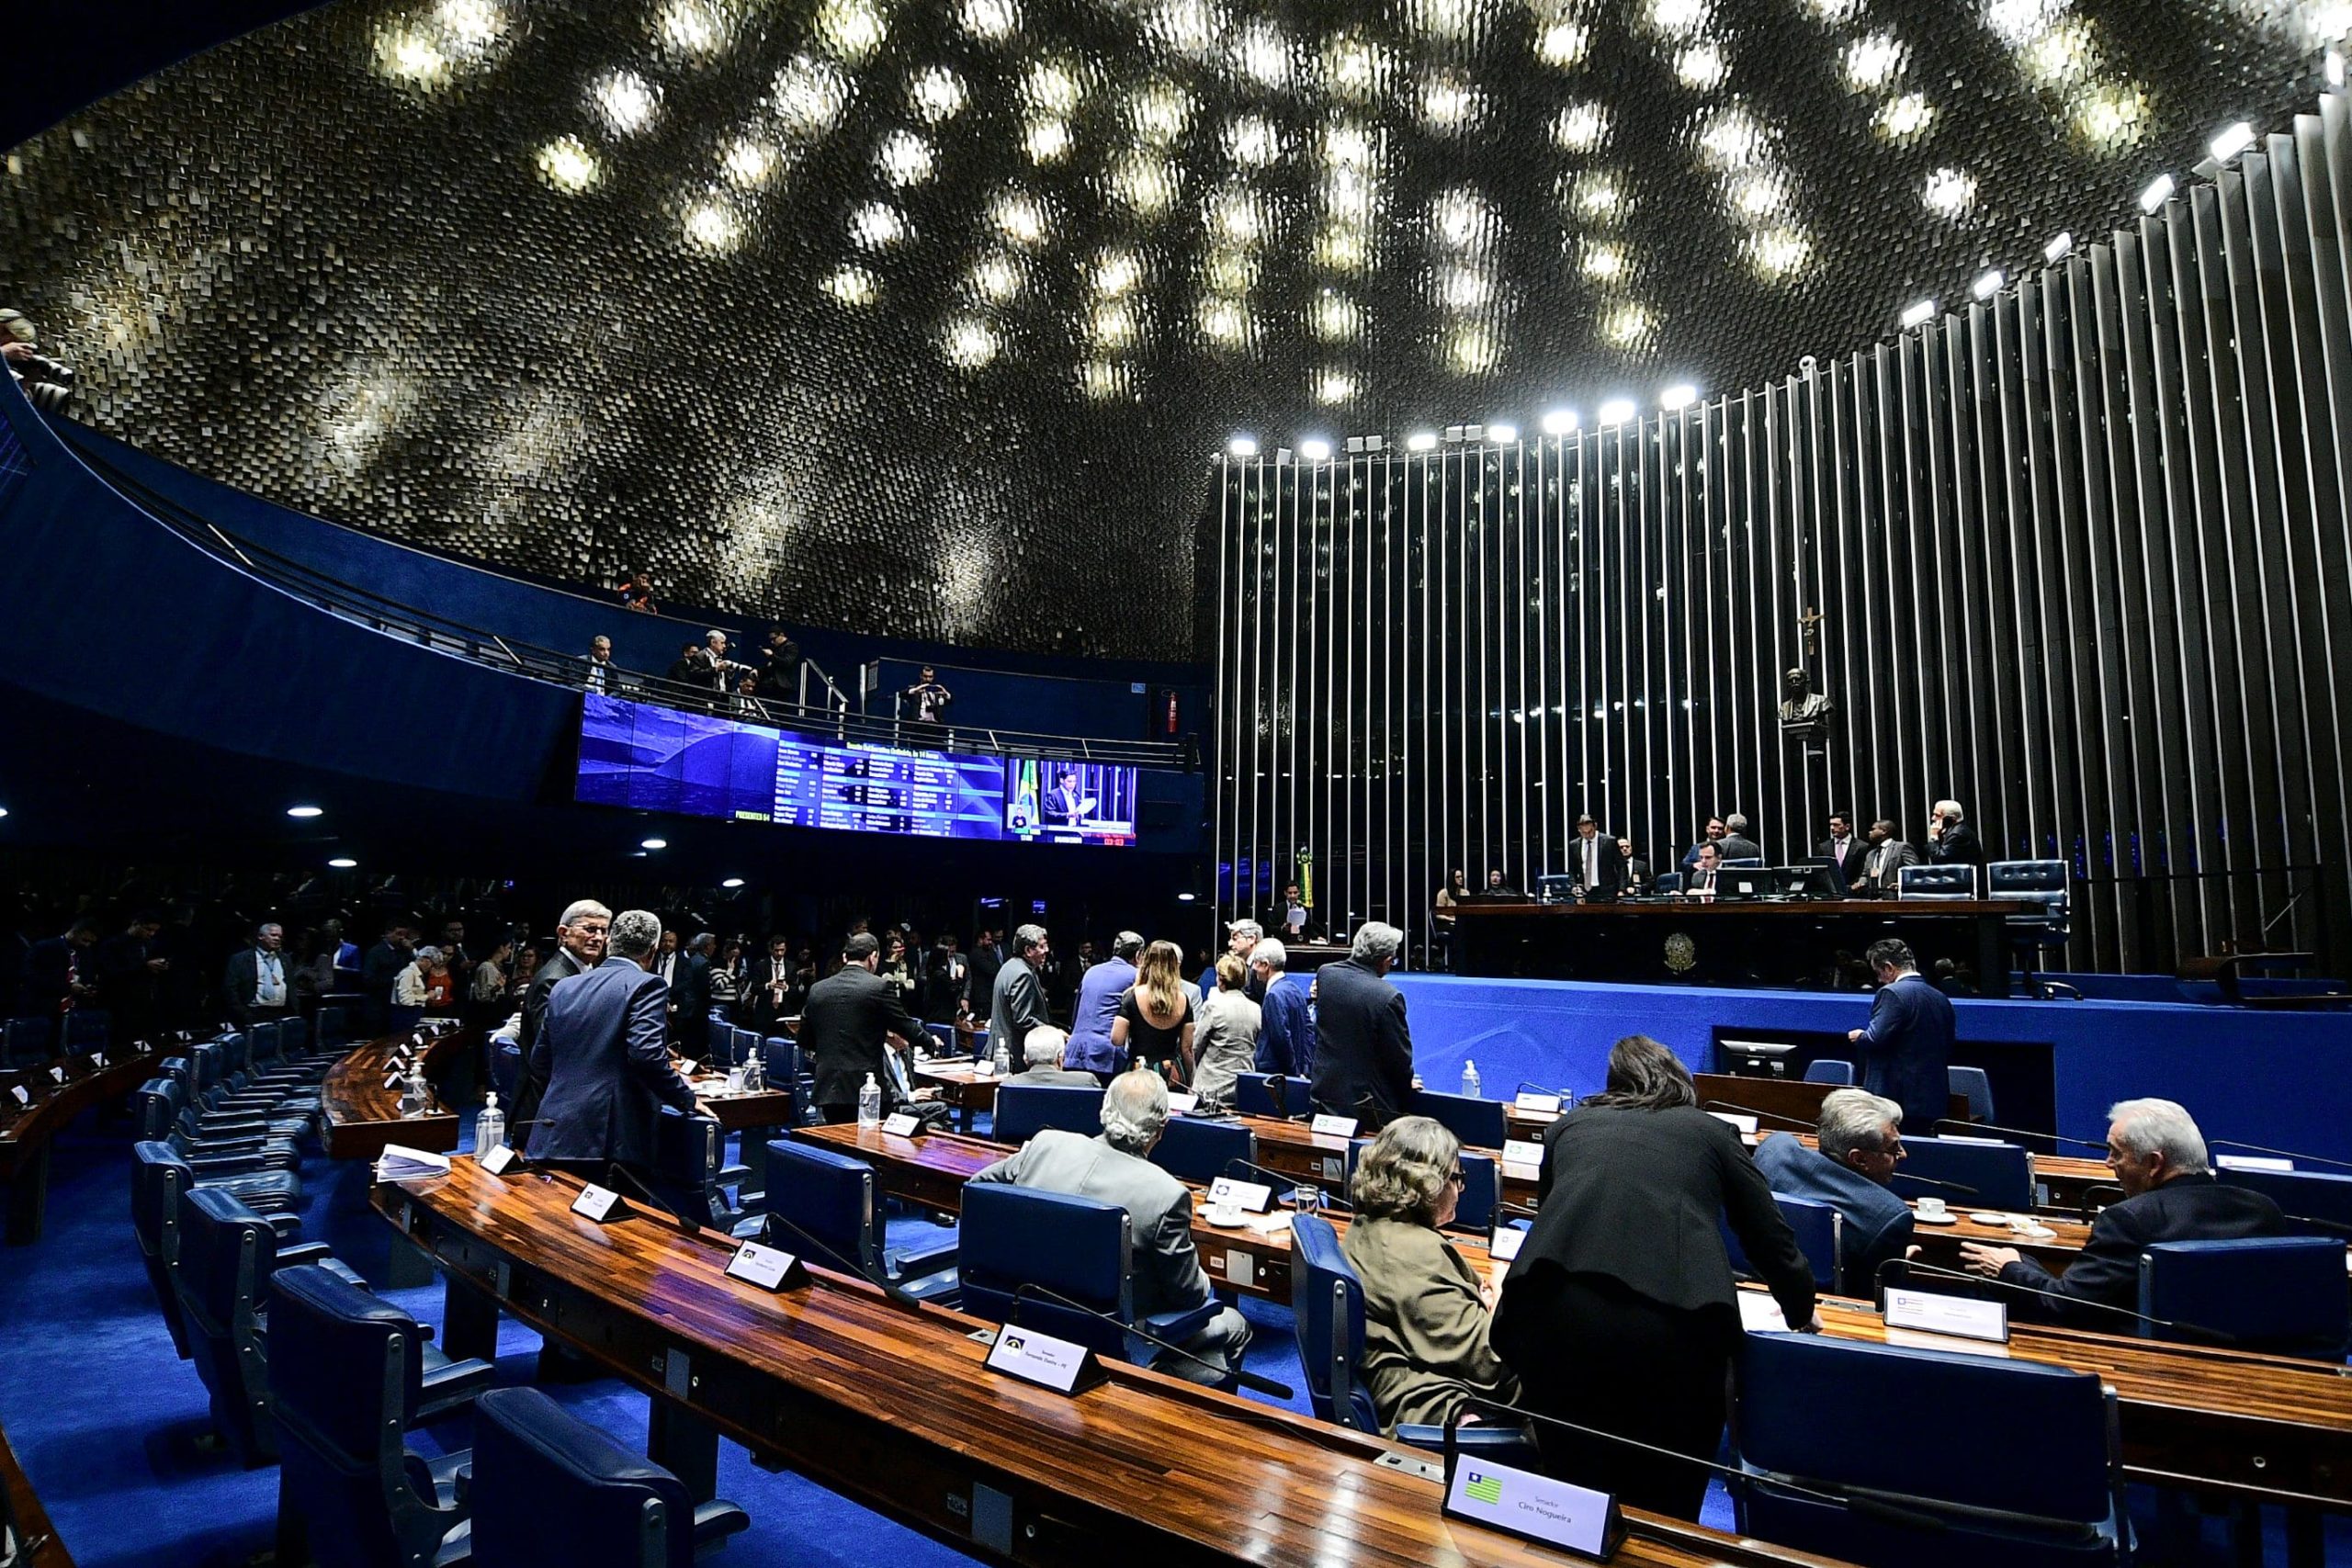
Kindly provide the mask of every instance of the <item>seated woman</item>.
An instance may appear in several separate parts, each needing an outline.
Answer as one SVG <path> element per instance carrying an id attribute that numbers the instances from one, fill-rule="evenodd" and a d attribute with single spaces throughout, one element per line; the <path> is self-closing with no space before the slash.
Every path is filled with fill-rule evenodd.
<path id="1" fill-rule="evenodd" d="M 1392 1436 L 1400 1424 L 1442 1425 L 1472 1397 L 1511 1404 L 1520 1396 L 1519 1382 L 1488 1345 L 1493 1292 L 1439 1230 L 1453 1218 L 1463 1188 L 1456 1136 L 1431 1118 L 1408 1115 L 1386 1125 L 1363 1152 L 1351 1187 L 1355 1214 L 1341 1247 L 1363 1283 L 1366 1336 L 1360 1368 L 1384 1427 Z"/>

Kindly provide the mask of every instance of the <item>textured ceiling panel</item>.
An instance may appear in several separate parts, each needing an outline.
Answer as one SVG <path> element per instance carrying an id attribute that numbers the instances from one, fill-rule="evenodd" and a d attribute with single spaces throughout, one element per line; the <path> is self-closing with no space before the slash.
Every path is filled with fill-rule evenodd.
<path id="1" fill-rule="evenodd" d="M 1387 5 L 1068 0 L 348 0 L 182 65 L 16 151 L 0 188 L 0 283 L 83 372 L 82 416 L 215 478 L 363 526 L 524 568 L 601 581 L 642 565 L 673 599 L 876 633 L 1036 650 L 1188 658 L 1203 459 L 1235 428 L 1277 442 L 1583 411 L 1683 382 L 1722 392 L 1876 339 L 1914 298 L 1964 300 L 1972 277 L 2035 261 L 2052 231 L 2099 232 L 2232 119 L 2275 130 L 2308 95 L 2352 6 L 2244 0 L 1395 0 Z"/>

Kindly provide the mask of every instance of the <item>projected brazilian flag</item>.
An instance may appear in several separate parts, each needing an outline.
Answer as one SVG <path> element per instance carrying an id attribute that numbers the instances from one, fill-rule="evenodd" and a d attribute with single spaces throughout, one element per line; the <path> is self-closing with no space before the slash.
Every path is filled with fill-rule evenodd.
<path id="1" fill-rule="evenodd" d="M 1473 1472 L 1464 1488 L 1465 1494 L 1471 1500 L 1491 1506 L 1500 1506 L 1502 1482 L 1500 1476 L 1484 1476 Z"/>

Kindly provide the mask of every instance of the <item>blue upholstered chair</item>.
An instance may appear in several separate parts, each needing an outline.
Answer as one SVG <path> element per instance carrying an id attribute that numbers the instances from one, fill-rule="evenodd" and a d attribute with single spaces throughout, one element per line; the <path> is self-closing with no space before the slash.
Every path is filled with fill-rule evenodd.
<path id="1" fill-rule="evenodd" d="M 2138 1325 L 2142 1337 L 2210 1343 L 2219 1339 L 2239 1348 L 2342 1363 L 2352 1337 L 2352 1294 L 2347 1294 L 2344 1242 L 2329 1235 L 2155 1243 L 2143 1249 L 2139 1259 L 2139 1311 L 2181 1325 L 2175 1329 L 2146 1322 Z"/>
<path id="2" fill-rule="evenodd" d="M 280 1455 L 277 1562 L 330 1568 L 425 1568 L 463 1559 L 463 1539 L 444 1545 L 467 1515 L 458 1475 L 470 1457 L 462 1450 L 430 1460 L 408 1449 L 401 1436 L 431 1409 L 443 1414 L 487 1389 L 494 1369 L 486 1360 L 438 1361 L 428 1382 L 428 1366 L 436 1355 L 420 1326 L 406 1312 L 325 1268 L 309 1265 L 279 1269 L 271 1279 L 267 1334 L 270 1392 Z"/>
<path id="3" fill-rule="evenodd" d="M 852 1262 L 870 1280 L 898 1285 L 922 1299 L 953 1303 L 958 1288 L 956 1246 L 919 1252 L 888 1248 L 874 1172 L 865 1161 L 838 1151 L 787 1138 L 767 1143 L 768 1175 L 760 1207 L 764 1216 L 788 1222 L 784 1224 L 763 1224 L 763 1238 L 767 1244 L 830 1269 Z M 814 1249 L 800 1232 L 821 1245 Z"/>
<path id="4" fill-rule="evenodd" d="M 1682 872 L 1670 872 L 1657 874 L 1653 877 L 1651 889 L 1654 894 L 1659 895 L 1679 894 L 1682 891 L 1684 879 Z"/>
<path id="5" fill-rule="evenodd" d="M 997 1090 L 991 1136 L 995 1142 L 1019 1145 L 1046 1128 L 1068 1131 L 1091 1137 L 1101 1131 L 1102 1090 L 1089 1088 L 1006 1083 Z"/>
<path id="6" fill-rule="evenodd" d="M 54 1020 L 43 1017 L 10 1018 L 0 1025 L 0 1069 L 28 1068 L 40 1065 L 56 1055 L 57 1025 Z"/>
<path id="7" fill-rule="evenodd" d="M 2046 998 L 2050 988 L 2036 976 L 2037 963 L 2042 953 L 2065 948 L 2071 929 L 2070 868 L 2064 860 L 1995 861 L 1984 867 L 1986 898 L 2024 903 L 2032 907 L 2026 912 L 2008 916 L 2004 925 L 2030 995 Z"/>
<path id="8" fill-rule="evenodd" d="M 1311 1091 L 1307 1079 L 1285 1075 L 1243 1072 L 1236 1075 L 1233 1108 L 1242 1114 L 1283 1118 L 1303 1114 L 1311 1109 Z"/>
<path id="9" fill-rule="evenodd" d="M 1901 1140 L 1907 1156 L 1894 1176 L 1890 1189 L 1907 1200 L 1924 1196 L 1943 1197 L 1956 1206 L 2027 1212 L 2035 1205 L 2035 1185 L 2030 1151 L 2018 1145 L 1959 1137 L 1912 1136 L 1906 1132 Z M 1915 1177 L 1974 1190 L 1962 1192 L 1910 1179 Z"/>
<path id="10" fill-rule="evenodd" d="M 63 1015 L 62 1034 L 59 1049 L 60 1055 L 74 1055 L 110 1052 L 111 1029 L 109 1016 L 104 1010 L 76 1008 Z"/>
<path id="11" fill-rule="evenodd" d="M 175 1275 L 178 1255 L 180 1196 L 200 1185 L 221 1187 L 232 1192 L 266 1199 L 268 1188 L 280 1194 L 280 1207 L 300 1192 L 299 1178 L 288 1172 L 254 1181 L 242 1179 L 200 1182 L 188 1164 L 164 1144 L 144 1140 L 133 1146 L 131 1212 L 136 1244 L 177 1355 L 186 1360 L 190 1355 Z M 281 1245 L 299 1239 L 301 1225 L 297 1216 L 280 1212 L 266 1215 Z"/>
<path id="12" fill-rule="evenodd" d="M 300 1151 L 291 1139 L 271 1137 L 266 1134 L 208 1137 L 191 1109 L 184 1104 L 184 1091 L 175 1080 L 166 1077 L 149 1079 L 135 1095 L 141 1139 L 167 1142 L 197 1168 L 198 1176 L 246 1174 L 264 1169 L 299 1170 Z"/>
<path id="13" fill-rule="evenodd" d="M 2219 1180 L 2265 1193 L 2278 1204 L 2299 1234 L 2331 1235 L 2341 1238 L 2352 1230 L 2352 1175 L 2324 1173 L 2303 1170 L 2274 1171 L 2217 1166 L 2214 1172 Z"/>
<path id="14" fill-rule="evenodd" d="M 722 1499 L 697 1505 L 681 1482 L 659 1465 L 619 1446 L 532 1387 L 516 1387 L 486 1392 L 476 1404 L 469 1495 L 471 1561 L 481 1568 L 535 1568 L 543 1563 L 568 1568 L 691 1568 L 698 1549 L 709 1548 L 749 1525 L 742 1508 Z"/>
<path id="15" fill-rule="evenodd" d="M 1855 1066 L 1850 1060 L 1823 1058 L 1810 1062 L 1804 1072 L 1803 1081 L 1841 1087 L 1852 1087 L 1856 1081 Z"/>
<path id="16" fill-rule="evenodd" d="M 1978 897 L 1975 867 L 1957 863 L 1918 864 L 1899 868 L 1897 894 L 1899 898 L 1935 901 L 1969 900 Z"/>
<path id="17" fill-rule="evenodd" d="M 1506 1104 L 1501 1100 L 1421 1089 L 1410 1092 L 1406 1109 L 1408 1113 L 1427 1116 L 1445 1126 L 1464 1147 L 1498 1151 L 1507 1136 Z"/>
<path id="18" fill-rule="evenodd" d="M 1765 863 L 1761 856 L 1727 858 L 1721 862 L 1721 868 L 1725 869 L 1740 869 L 1761 868 Z"/>
<path id="19" fill-rule="evenodd" d="M 1107 1355 L 1148 1364 L 1158 1352 L 1096 1317 L 1035 1296 L 1015 1303 L 1015 1290 L 1023 1283 L 1042 1287 L 1121 1322 L 1136 1324 L 1162 1339 L 1180 1344 L 1204 1329 L 1222 1306 L 1213 1294 L 1193 1310 L 1136 1317 L 1132 1302 L 1128 1218 L 1124 1208 L 1096 1200 L 996 1182 L 967 1184 L 958 1232 L 962 1310 L 997 1322 L 1032 1326 Z"/>
<path id="20" fill-rule="evenodd" d="M 1148 1158 L 1181 1180 L 1204 1185 L 1227 1173 L 1228 1160 L 1257 1160 L 1255 1136 L 1246 1125 L 1183 1117 L 1172 1117 Z M 1233 1172 L 1245 1181 L 1258 1179 L 1248 1171 Z"/>
<path id="21" fill-rule="evenodd" d="M 727 1135 L 714 1117 L 658 1105 L 649 1185 L 687 1218 L 707 1228 L 729 1231 L 742 1215 L 728 1186 L 741 1181 L 747 1171 L 723 1164 Z"/>
<path id="22" fill-rule="evenodd" d="M 1500 1204 L 1499 1168 L 1497 1157 L 1464 1147 L 1457 1156 L 1465 1179 L 1457 1203 L 1455 1217 L 1448 1229 L 1490 1233 Z M 1370 1139 L 1357 1138 L 1351 1141 L 1345 1169 L 1348 1190 L 1352 1191 L 1353 1177 Z"/>
<path id="23" fill-rule="evenodd" d="M 322 1004 L 318 1010 L 315 1032 L 319 1050 L 331 1055 L 338 1055 L 349 1038 L 350 1013 L 341 1004 Z"/>
<path id="24" fill-rule="evenodd" d="M 1764 1540 L 1874 1568 L 2075 1568 L 2131 1562 L 2130 1527 L 2124 1512 L 2116 1396 L 2096 1376 L 2044 1365 L 1796 1334 L 1754 1332 L 1741 1337 L 1733 1438 L 1743 1476 L 1732 1486 L 1738 1529 Z M 1934 1419 L 1848 1421 L 1822 1418 L 1831 1409 L 1937 1413 Z M 1909 1523 L 1905 1512 L 1929 1516 L 1929 1524 Z"/>
<path id="25" fill-rule="evenodd" d="M 1842 1215 L 1833 1205 L 1775 1192 L 1774 1200 L 1783 1218 L 1790 1224 L 1800 1248 L 1811 1267 L 1816 1289 L 1832 1293 L 1840 1292 L 1840 1253 Z M 1726 1249 L 1736 1273 L 1753 1276 L 1754 1271 L 1736 1234 L 1726 1223 L 1722 1228 Z"/>
<path id="26" fill-rule="evenodd" d="M 1997 1120 L 1989 1074 L 1981 1067 L 1951 1066 L 1947 1068 L 1950 1093 L 1964 1095 L 1968 1102 L 1970 1122 L 1990 1122 Z"/>
<path id="27" fill-rule="evenodd" d="M 1364 1339 L 1365 1309 L 1362 1281 L 1341 1250 L 1332 1224 L 1318 1215 L 1306 1214 L 1294 1220 L 1292 1300 L 1298 1346 L 1313 1413 L 1319 1419 L 1377 1436 L 1383 1430 L 1371 1393 L 1360 1378 L 1358 1365 Z M 1518 1427 L 1507 1426 L 1460 1427 L 1461 1443 L 1504 1462 L 1533 1463 L 1534 1449 Z M 1433 1451 L 1443 1447 L 1443 1428 L 1437 1426 L 1404 1425 L 1395 1433 L 1397 1440 Z"/>

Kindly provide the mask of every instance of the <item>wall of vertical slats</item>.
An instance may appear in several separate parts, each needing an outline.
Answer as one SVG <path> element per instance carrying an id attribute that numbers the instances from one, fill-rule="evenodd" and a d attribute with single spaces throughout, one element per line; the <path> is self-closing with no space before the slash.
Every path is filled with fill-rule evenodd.
<path id="1" fill-rule="evenodd" d="M 1772 862 L 1810 854 L 1833 807 L 1894 819 L 1916 842 L 1937 797 L 1961 799 L 1996 858 L 2064 857 L 2077 876 L 2073 968 L 2163 972 L 2233 941 L 2316 950 L 2340 974 L 2347 954 L 2346 708 L 2352 694 L 2352 122 L 2335 94 L 2311 114 L 2130 227 L 1902 337 L 1777 383 L 1597 433 L 1296 463 L 1284 455 L 1217 461 L 1210 592 L 1218 688 L 1215 833 L 1223 912 L 1257 909 L 1306 856 L 1327 920 L 1397 922 L 1418 953 L 1446 871 L 1501 868 L 1517 886 L 1561 868 L 1577 815 L 1588 811 L 1668 870 L 1709 813 L 1745 810 Z M 1802 665 L 1842 713 L 1827 758 L 1808 762 L 1777 731 L 1781 672 Z"/>

